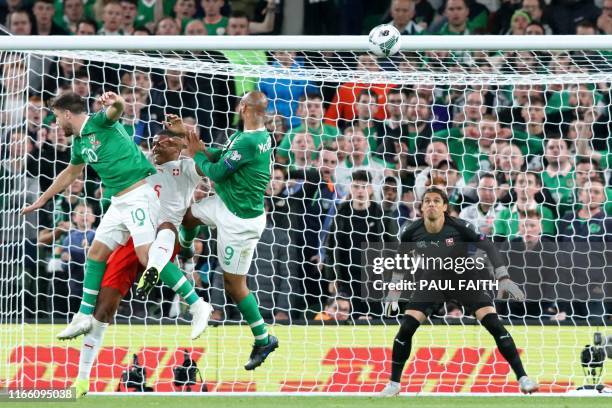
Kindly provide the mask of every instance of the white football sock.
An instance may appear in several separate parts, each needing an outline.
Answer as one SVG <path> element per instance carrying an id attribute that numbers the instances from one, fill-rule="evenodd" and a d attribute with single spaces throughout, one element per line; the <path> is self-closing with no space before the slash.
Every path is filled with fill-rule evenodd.
<path id="1" fill-rule="evenodd" d="M 174 251 L 176 235 L 171 229 L 162 229 L 157 233 L 157 237 L 150 247 L 148 255 L 148 262 L 147 269 L 154 267 L 160 272 L 170 260 Z"/>
<path id="2" fill-rule="evenodd" d="M 92 367 L 102 343 L 105 330 L 109 327 L 109 323 L 103 323 L 98 321 L 92 317 L 92 329 L 83 339 L 83 343 L 81 349 L 79 363 L 78 379 L 89 379 L 90 374 Z"/>

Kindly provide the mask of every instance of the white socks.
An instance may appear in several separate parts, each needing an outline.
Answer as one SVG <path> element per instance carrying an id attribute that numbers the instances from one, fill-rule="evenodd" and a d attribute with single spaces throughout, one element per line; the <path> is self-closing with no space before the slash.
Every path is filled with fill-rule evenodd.
<path id="1" fill-rule="evenodd" d="M 174 250 L 176 237 L 174 232 L 169 229 L 163 229 L 158 232 L 155 240 L 151 245 L 148 255 L 148 260 L 147 269 L 154 267 L 160 272 L 171 259 Z"/>
<path id="2" fill-rule="evenodd" d="M 110 323 L 103 323 L 98 321 L 92 317 L 92 329 L 83 339 L 83 343 L 81 349 L 79 363 L 78 379 L 89 379 L 90 373 L 94 362 L 96 358 L 102 342 L 104 334 Z"/>

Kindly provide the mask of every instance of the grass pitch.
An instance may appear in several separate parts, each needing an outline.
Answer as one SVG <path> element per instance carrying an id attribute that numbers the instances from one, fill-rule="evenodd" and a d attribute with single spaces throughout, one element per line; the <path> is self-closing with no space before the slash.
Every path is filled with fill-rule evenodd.
<path id="1" fill-rule="evenodd" d="M 216 408 L 271 408 L 280 407 L 303 408 L 353 408 L 358 407 L 379 408 L 402 407 L 437 408 L 515 408 L 519 407 L 524 408 L 612 408 L 612 397 L 501 397 L 497 396 L 489 397 L 401 397 L 384 399 L 373 397 L 284 397 L 193 397 L 125 397 L 103 396 L 89 396 L 81 400 L 68 402 L 48 402 L 41 405 L 39 402 L 0 403 L 0 408 L 12 407 L 21 408 L 29 407 L 38 408 L 42 406 L 50 408 L 60 407 L 97 408 L 117 407 L 160 408 L 176 407 L 193 408 L 197 407 Z"/>

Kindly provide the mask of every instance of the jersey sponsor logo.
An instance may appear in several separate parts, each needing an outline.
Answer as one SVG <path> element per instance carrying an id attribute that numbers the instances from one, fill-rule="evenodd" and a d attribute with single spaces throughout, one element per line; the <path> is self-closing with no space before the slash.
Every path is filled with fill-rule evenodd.
<path id="1" fill-rule="evenodd" d="M 91 144 L 91 148 L 95 151 L 96 150 L 101 146 L 101 142 L 98 140 L 96 138 L 95 134 L 93 134 L 88 137 L 89 139 L 89 143 Z"/>
<path id="2" fill-rule="evenodd" d="M 238 151 L 232 151 L 230 155 L 229 159 L 233 161 L 237 161 L 241 160 L 242 156 L 241 155 Z"/>
<path id="3" fill-rule="evenodd" d="M 263 153 L 270 150 L 271 148 L 271 140 L 272 139 L 268 138 L 267 142 L 258 144 L 258 147 L 259 153 Z"/>
<path id="4" fill-rule="evenodd" d="M 427 247 L 427 243 L 424 241 L 417 241 L 416 246 L 417 248 L 422 249 Z"/>

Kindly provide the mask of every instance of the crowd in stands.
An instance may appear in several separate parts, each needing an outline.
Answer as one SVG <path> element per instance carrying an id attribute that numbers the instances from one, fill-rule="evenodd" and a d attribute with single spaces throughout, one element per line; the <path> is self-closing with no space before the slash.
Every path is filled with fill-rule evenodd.
<path id="1" fill-rule="evenodd" d="M 269 97 L 268 127 L 274 148 L 274 165 L 265 203 L 268 221 L 251 268 L 249 287 L 257 294 L 265 319 L 340 321 L 378 318 L 382 305 L 361 298 L 361 244 L 396 242 L 401 228 L 420 215 L 419 199 L 429 185 L 441 186 L 450 197 L 450 214 L 470 222 L 483 234 L 504 245 L 517 245 L 534 256 L 511 260 L 511 274 L 530 294 L 531 303 L 505 305 L 507 314 L 558 320 L 610 315 L 612 277 L 606 266 L 584 268 L 594 260 L 574 258 L 568 245 L 603 245 L 612 239 L 612 202 L 610 129 L 612 96 L 609 83 L 488 85 L 379 84 L 236 76 L 169 69 L 145 69 L 122 64 L 33 55 L 29 68 L 17 54 L 3 58 L 1 126 L 7 130 L 0 138 L 3 148 L 0 170 L 0 212 L 13 215 L 2 219 L 3 232 L 12 226 L 20 233 L 3 234 L 3 246 L 26 258 L 28 310 L 30 316 L 63 318 L 77 306 L 83 276 L 82 263 L 101 213 L 105 194 L 91 168 L 43 211 L 26 217 L 26 229 L 15 212 L 25 202 L 31 202 L 69 162 L 71 142 L 57 125 L 48 105 L 54 95 L 71 89 L 89 100 L 91 111 L 99 110 L 96 99 L 104 91 L 118 91 L 128 103 L 121 122 L 137 144 L 147 153 L 153 135 L 160 131 L 166 114 L 178 114 L 209 145 L 223 145 L 233 130 L 241 127 L 235 111 L 239 97 L 256 88 Z M 605 0 L 600 9 L 588 1 L 486 1 L 449 0 L 444 4 L 422 0 L 364 1 L 335 1 L 304 2 L 302 33 L 362 33 L 369 22 L 391 21 L 405 34 L 574 34 L 608 33 L 612 28 L 612 1 Z M 289 2 L 203 0 L 167 2 L 123 1 L 34 1 L 30 10 L 23 1 L 7 0 L 0 8 L 13 34 L 140 35 L 246 35 L 250 33 L 285 33 Z M 576 72 L 585 54 L 516 52 L 494 59 L 475 54 L 451 58 L 462 70 L 538 70 Z M 195 262 L 182 265 L 215 307 L 214 319 L 233 319 L 238 316 L 222 289 L 222 276 L 215 255 L 215 230 L 205 230 L 197 244 Z M 319 61 L 307 53 L 279 51 L 220 51 L 189 55 L 205 62 L 264 65 L 272 69 L 316 68 Z M 417 67 L 411 56 L 380 60 L 368 54 L 342 56 L 344 63 L 362 72 L 432 70 L 448 68 L 440 54 L 426 54 Z M 175 316 L 182 312 L 166 289 L 147 305 L 125 301 L 119 314 L 123 316 Z M 314 7 L 342 17 L 329 27 L 319 27 L 307 18 Z M 543 259 L 547 243 L 565 246 L 569 258 Z M 461 316 L 462 308 L 449 305 L 437 314 Z M 195 200 L 210 194 L 214 187 L 204 180 Z M 596 64 L 605 64 L 608 56 L 598 52 Z M 359 15 L 360 29 L 349 24 Z"/>

